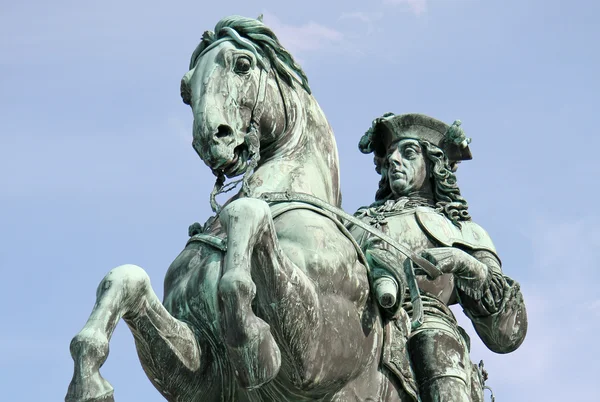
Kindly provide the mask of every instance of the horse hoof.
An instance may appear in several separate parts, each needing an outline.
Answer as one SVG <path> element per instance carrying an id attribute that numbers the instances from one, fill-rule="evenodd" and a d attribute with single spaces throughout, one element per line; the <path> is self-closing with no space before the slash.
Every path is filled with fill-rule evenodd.
<path id="1" fill-rule="evenodd" d="M 86 378 L 74 378 L 70 383 L 67 394 L 65 398 L 65 402 L 114 402 L 114 391 L 112 386 L 99 374 Z"/>
<path id="2" fill-rule="evenodd" d="M 268 325 L 264 323 L 264 326 L 256 337 L 243 345 L 235 346 L 227 346 L 230 359 L 234 368 L 237 379 L 240 386 L 249 390 L 257 388 L 267 383 L 276 377 L 281 367 L 281 355 L 280 350 L 271 333 Z"/>
<path id="3" fill-rule="evenodd" d="M 65 398 L 65 402 L 115 402 L 114 397 L 112 393 L 110 394 L 99 398 L 85 399 L 69 399 Z"/>
<path id="4" fill-rule="evenodd" d="M 65 398 L 65 402 L 114 402 L 113 391 L 113 387 L 100 374 L 99 369 L 107 358 L 108 354 L 108 341 L 105 337 L 94 332 L 84 330 L 75 336 L 71 342 L 70 349 L 75 365 L 74 375 Z"/>

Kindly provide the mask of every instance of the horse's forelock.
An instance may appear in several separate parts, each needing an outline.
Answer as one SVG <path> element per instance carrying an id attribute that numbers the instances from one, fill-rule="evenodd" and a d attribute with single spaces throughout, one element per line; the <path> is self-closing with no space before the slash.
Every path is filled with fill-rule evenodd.
<path id="1" fill-rule="evenodd" d="M 204 32 L 202 40 L 193 53 L 190 62 L 190 70 L 195 67 L 198 59 L 207 48 L 219 39 L 230 38 L 245 47 L 251 44 L 257 53 L 267 58 L 278 74 L 288 85 L 293 87 L 295 81 L 299 79 L 303 88 L 310 94 L 311 92 L 307 78 L 301 67 L 296 63 L 292 56 L 280 43 L 274 32 L 259 20 L 238 16 L 232 16 L 224 18 L 216 24 L 214 33 L 210 31 Z M 232 31 L 238 34 L 240 38 L 236 38 Z M 291 74 L 293 73 L 298 77 L 296 78 Z M 245 42 L 240 42 L 241 38 Z"/>

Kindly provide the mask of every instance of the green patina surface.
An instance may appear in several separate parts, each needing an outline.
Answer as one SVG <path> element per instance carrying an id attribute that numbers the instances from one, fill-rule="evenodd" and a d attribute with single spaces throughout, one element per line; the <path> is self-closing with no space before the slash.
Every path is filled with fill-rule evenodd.
<path id="1" fill-rule="evenodd" d="M 425 115 L 388 113 L 375 120 L 358 145 L 362 153 L 372 153 L 381 179 L 374 203 L 357 211 L 353 220 L 338 211 L 341 200 L 337 147 L 329 122 L 311 93 L 305 73 L 262 20 L 233 16 L 222 19 L 213 31 L 206 31 L 181 82 L 181 97 L 194 113 L 193 149 L 217 177 L 209 200 L 216 215 L 189 227 L 190 239 L 165 276 L 165 298 L 161 304 L 142 268 L 127 264 L 110 271 L 98 287 L 97 302 L 87 323 L 70 344 L 76 368 L 65 400 L 69 402 L 113 401 L 113 388 L 98 372 L 107 357 L 110 338 L 118 321 L 123 318 L 134 335 L 140 361 L 153 385 L 169 401 L 464 401 L 483 401 L 484 371 L 470 361 L 468 336 L 458 325 L 448 306 L 459 302 L 484 343 L 496 353 L 515 351 L 526 335 L 527 317 L 518 284 L 502 273 L 500 259 L 487 232 L 473 221 L 458 187 L 455 173 L 460 161 L 471 159 L 470 142 L 457 119 L 451 126 Z M 215 197 L 230 190 L 240 181 L 240 191 L 221 206 Z"/>

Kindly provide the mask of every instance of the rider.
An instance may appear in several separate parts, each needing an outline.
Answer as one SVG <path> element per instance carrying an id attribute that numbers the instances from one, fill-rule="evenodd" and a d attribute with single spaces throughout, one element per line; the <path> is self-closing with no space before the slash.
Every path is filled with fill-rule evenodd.
<path id="1" fill-rule="evenodd" d="M 357 211 L 356 216 L 374 226 L 430 261 L 442 272 L 436 279 L 426 276 L 416 267 L 416 278 L 424 313 L 423 323 L 415 329 L 403 324 L 412 306 L 406 287 L 407 278 L 397 273 L 404 263 L 412 263 L 378 238 L 357 227 L 351 227 L 351 231 L 365 252 L 370 266 L 376 296 L 387 313 L 386 336 L 383 361 L 384 367 L 398 376 L 405 389 L 414 395 L 417 391 L 422 402 L 469 402 L 483 400 L 482 375 L 469 360 L 470 341 L 464 330 L 460 327 L 448 306 L 458 302 L 472 322 L 479 336 L 489 349 L 498 353 L 508 353 L 518 348 L 524 339 L 527 327 L 526 311 L 518 284 L 502 273 L 500 260 L 493 244 L 485 230 L 471 220 L 467 203 L 460 193 L 454 173 L 460 160 L 472 159 L 468 144 L 458 120 L 451 126 L 425 115 L 415 114 L 396 115 L 389 113 L 375 120 L 371 128 L 361 139 L 359 146 L 362 153 L 373 153 L 377 172 L 382 175 L 374 203 Z"/>

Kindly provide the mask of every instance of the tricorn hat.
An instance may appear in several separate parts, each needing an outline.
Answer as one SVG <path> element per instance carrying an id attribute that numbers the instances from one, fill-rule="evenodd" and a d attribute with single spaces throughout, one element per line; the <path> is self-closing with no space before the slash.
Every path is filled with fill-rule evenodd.
<path id="1" fill-rule="evenodd" d="M 387 113 L 373 121 L 371 128 L 364 134 L 359 143 L 360 152 L 367 154 L 373 152 L 378 173 L 380 171 L 381 163 L 385 157 L 389 145 L 402 139 L 408 139 L 425 140 L 438 147 L 444 152 L 451 164 L 464 160 L 472 160 L 472 155 L 468 145 L 472 140 L 466 137 L 464 132 L 460 127 L 461 123 L 458 119 L 450 126 L 441 121 L 422 114 L 408 114 L 396 115 L 392 113 Z"/>

